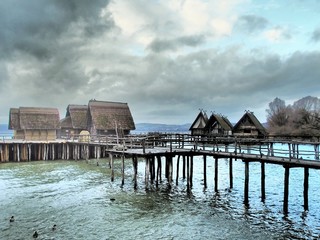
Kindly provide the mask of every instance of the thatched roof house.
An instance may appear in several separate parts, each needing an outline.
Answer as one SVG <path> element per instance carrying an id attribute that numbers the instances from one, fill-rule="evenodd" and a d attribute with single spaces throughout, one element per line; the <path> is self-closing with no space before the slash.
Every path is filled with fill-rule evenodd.
<path id="1" fill-rule="evenodd" d="M 118 134 L 120 137 L 122 134 L 126 135 L 130 133 L 130 130 L 135 130 L 135 125 L 129 107 L 127 103 L 115 102 L 104 101 L 90 100 L 88 106 L 88 129 L 91 134 L 94 135 Z"/>
<path id="2" fill-rule="evenodd" d="M 33 140 L 56 140 L 56 132 L 59 128 L 59 113 L 58 109 L 54 108 L 46 108 L 24 107 L 18 108 L 11 108 L 9 114 L 9 129 L 14 130 L 14 138 L 18 139 Z"/>
<path id="3" fill-rule="evenodd" d="M 191 135 L 204 135 L 206 134 L 205 127 L 208 121 L 208 118 L 205 112 L 201 111 L 200 111 L 198 115 L 194 121 L 189 129 L 191 131 Z"/>
<path id="4" fill-rule="evenodd" d="M 224 116 L 223 116 L 216 114 L 212 114 L 209 119 L 205 127 L 205 130 L 208 135 L 221 136 L 228 136 L 232 134 L 232 129 L 233 127 L 229 120 Z"/>
<path id="5" fill-rule="evenodd" d="M 233 128 L 233 132 L 234 136 L 248 137 L 252 137 L 263 138 L 267 135 L 267 131 L 253 113 L 254 112 L 246 111 L 242 118 L 237 122 Z"/>
<path id="6" fill-rule="evenodd" d="M 87 130 L 87 120 L 88 106 L 86 105 L 77 105 L 71 104 L 67 106 L 66 117 L 60 121 L 61 130 L 61 134 L 62 136 L 66 136 L 79 135 L 82 130 Z"/>

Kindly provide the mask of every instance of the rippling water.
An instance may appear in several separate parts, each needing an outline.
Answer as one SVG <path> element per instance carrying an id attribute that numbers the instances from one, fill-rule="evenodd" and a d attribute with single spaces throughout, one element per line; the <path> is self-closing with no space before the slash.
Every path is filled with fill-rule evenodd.
<path id="1" fill-rule="evenodd" d="M 165 178 L 157 191 L 153 186 L 146 192 L 144 181 L 144 160 L 139 161 L 139 168 L 138 190 L 133 190 L 131 158 L 126 160 L 125 183 L 121 188 L 121 160 L 115 160 L 115 182 L 110 181 L 111 174 L 107 159 L 100 159 L 97 167 L 96 160 L 82 161 L 48 161 L 21 163 L 10 163 L 0 164 L 0 239 L 32 239 L 33 230 L 37 230 L 39 234 L 38 239 L 290 239 L 308 239 L 317 238 L 320 233 L 319 185 L 320 181 L 319 171 L 310 170 L 309 212 L 303 212 L 303 169 L 290 169 L 290 180 L 289 213 L 287 217 L 282 214 L 284 169 L 280 166 L 266 165 L 266 201 L 264 205 L 260 200 L 260 163 L 250 163 L 250 208 L 243 206 L 244 164 L 239 160 L 234 162 L 234 188 L 229 191 L 228 160 L 219 160 L 219 193 L 214 193 L 214 165 L 212 157 L 208 159 L 207 167 L 208 189 L 203 190 L 202 157 L 194 158 L 194 176 L 192 193 L 187 193 L 185 181 L 180 177 L 178 185 L 169 190 Z M 15 215 L 15 222 L 9 223 L 9 217 Z M 51 231 L 53 224 L 57 224 L 57 230 Z"/>

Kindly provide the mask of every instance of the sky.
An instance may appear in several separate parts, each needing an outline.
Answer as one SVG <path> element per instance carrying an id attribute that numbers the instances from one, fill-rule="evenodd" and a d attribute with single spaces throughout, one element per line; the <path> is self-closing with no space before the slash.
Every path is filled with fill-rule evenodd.
<path id="1" fill-rule="evenodd" d="M 252 111 L 261 122 L 265 122 L 267 105 L 277 97 L 289 104 L 305 96 L 320 97 L 320 1 L 316 0 L 222 0 L 55 0 L 0 0 L 0 123 L 8 123 L 10 108 L 25 107 L 53 107 L 59 109 L 61 119 L 65 116 L 68 104 L 87 104 L 90 99 L 128 103 L 135 123 L 153 123 L 178 124 L 193 123 L 201 108 L 209 116 L 213 113 L 223 114 L 232 122 L 237 122 L 247 109 Z"/>

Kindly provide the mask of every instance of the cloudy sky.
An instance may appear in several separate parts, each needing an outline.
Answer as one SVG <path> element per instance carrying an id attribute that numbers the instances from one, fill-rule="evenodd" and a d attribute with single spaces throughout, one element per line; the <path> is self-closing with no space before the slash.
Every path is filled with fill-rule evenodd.
<path id="1" fill-rule="evenodd" d="M 289 103 L 309 95 L 320 97 L 320 1 L 316 0 L 222 0 L 84 0 L 0 0 L 0 80 L 1 86 L 0 123 L 8 123 L 9 108 L 24 106 L 47 107 L 58 107 L 62 119 L 65 115 L 65 110 L 68 104 L 87 104 L 90 99 L 109 101 L 127 102 L 136 123 L 148 122 L 180 124 L 193 122 L 200 109 L 206 110 L 209 116 L 212 112 L 220 113 L 226 116 L 233 122 L 237 122 L 246 110 L 252 110 L 261 122 L 265 121 L 268 104 L 277 96 Z"/>

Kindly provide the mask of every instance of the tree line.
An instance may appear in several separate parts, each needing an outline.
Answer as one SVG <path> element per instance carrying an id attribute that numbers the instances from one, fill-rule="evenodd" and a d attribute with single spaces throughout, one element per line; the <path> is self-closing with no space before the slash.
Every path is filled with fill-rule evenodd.
<path id="1" fill-rule="evenodd" d="M 270 108 L 266 109 L 267 115 L 267 127 L 270 135 L 285 136 L 304 136 L 308 137 L 315 136 L 320 136 L 320 99 L 316 97 L 308 96 L 300 99 L 296 101 L 292 104 L 286 105 L 285 101 L 277 97 L 273 101 L 269 103 L 269 107 Z"/>

